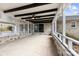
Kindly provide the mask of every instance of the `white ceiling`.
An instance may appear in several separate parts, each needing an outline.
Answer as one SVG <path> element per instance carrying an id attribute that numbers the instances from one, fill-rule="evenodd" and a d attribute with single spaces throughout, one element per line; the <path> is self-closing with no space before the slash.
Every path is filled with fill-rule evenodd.
<path id="1" fill-rule="evenodd" d="M 53 9 L 58 7 L 58 4 L 49 4 L 41 6 L 28 9 L 26 9 L 14 12 L 10 12 L 14 15 L 17 14 L 27 13 L 40 11 L 44 10 Z"/>
<path id="2" fill-rule="evenodd" d="M 0 3 L 0 10 L 2 11 L 14 8 L 26 5 L 31 4 L 31 3 L 26 4 L 28 3 Z"/>
<path id="3" fill-rule="evenodd" d="M 55 12 L 51 12 L 39 14 L 34 15 L 36 16 L 47 15 L 52 14 L 56 14 L 56 10 Z M 27 17 L 32 17 L 32 15 L 27 15 L 29 16 L 24 16 L 16 17 L 16 19 L 19 19 Z"/>
<path id="4" fill-rule="evenodd" d="M 58 8 L 59 4 L 57 3 L 51 3 L 53 4 L 49 4 L 37 7 L 26 9 L 13 12 L 6 13 L 6 14 L 13 15 L 21 14 L 28 13 L 41 11 L 51 9 Z M 29 4 L 25 3 L 0 3 L 0 10 L 2 11 L 10 9 L 15 8 L 26 5 L 31 4 L 33 3 L 27 3 Z M 37 16 L 41 15 L 40 16 L 42 15 L 51 14 L 57 13 L 55 12 L 51 12 L 47 13 L 37 14 Z M 22 16 L 20 17 L 16 17 L 16 19 L 21 19 L 21 17 L 29 17 L 27 16 Z M 31 16 L 30 14 L 29 16 Z"/>

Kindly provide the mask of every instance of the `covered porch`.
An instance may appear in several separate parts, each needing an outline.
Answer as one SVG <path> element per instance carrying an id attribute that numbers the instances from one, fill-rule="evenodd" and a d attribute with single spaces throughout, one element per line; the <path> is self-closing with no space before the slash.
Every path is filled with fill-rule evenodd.
<path id="1" fill-rule="evenodd" d="M 28 4 L 24 3 L 20 4 L 20 3 L 11 4 L 7 3 L 9 4 L 2 3 L 4 4 L 0 4 L 0 8 L 1 12 L 0 11 L 1 16 L 0 21 L 0 55 L 3 56 L 11 56 L 9 55 L 14 56 L 60 56 L 58 55 L 63 56 L 77 56 L 79 55 L 77 51 L 74 49 L 74 45 L 79 45 L 79 41 L 76 40 L 67 36 L 66 33 L 66 20 L 64 12 L 64 10 L 67 6 L 69 4 L 53 3 L 30 3 Z M 58 27 L 59 24 L 58 23 L 59 20 L 63 20 L 61 21 L 61 25 L 62 25 L 60 29 Z M 58 28 L 60 30 L 61 28 L 61 32 L 58 32 Z M 60 16 L 62 16 L 62 19 L 59 19 Z M 6 6 L 7 4 L 7 8 Z"/>

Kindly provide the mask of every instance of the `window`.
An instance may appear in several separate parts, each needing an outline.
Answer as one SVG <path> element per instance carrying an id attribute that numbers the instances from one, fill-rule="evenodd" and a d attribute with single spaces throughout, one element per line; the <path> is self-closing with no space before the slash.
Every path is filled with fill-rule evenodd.
<path id="1" fill-rule="evenodd" d="M 39 27 L 37 23 L 35 24 L 34 25 L 34 32 L 39 32 Z"/>
<path id="2" fill-rule="evenodd" d="M 44 24 L 39 24 L 39 32 L 44 32 Z"/>
<path id="3" fill-rule="evenodd" d="M 33 25 L 31 24 L 29 24 L 29 33 L 32 33 L 33 29 Z"/>
<path id="4" fill-rule="evenodd" d="M 22 23 L 21 25 L 20 23 L 20 31 L 23 32 L 23 28 L 24 28 Z"/>
<path id="5" fill-rule="evenodd" d="M 25 24 L 25 29 L 26 33 L 28 30 L 28 26 L 29 25 Z"/>
<path id="6" fill-rule="evenodd" d="M 0 32 L 8 32 L 13 31 L 13 25 L 12 24 L 0 23 Z"/>
<path id="7" fill-rule="evenodd" d="M 76 21 L 72 21 L 71 27 L 74 28 L 76 28 Z"/>
<path id="8" fill-rule="evenodd" d="M 0 23 L 0 36 L 7 36 L 13 34 L 14 34 L 14 30 L 15 30 L 14 24 L 4 23 Z"/>
<path id="9" fill-rule="evenodd" d="M 44 32 L 44 24 L 42 24 L 36 23 L 34 26 L 34 31 L 37 32 Z"/>

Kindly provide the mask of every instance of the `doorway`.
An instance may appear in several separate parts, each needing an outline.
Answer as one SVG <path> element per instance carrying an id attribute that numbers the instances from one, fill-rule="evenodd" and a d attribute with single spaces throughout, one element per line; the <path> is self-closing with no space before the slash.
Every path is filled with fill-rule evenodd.
<path id="1" fill-rule="evenodd" d="M 39 24 L 39 32 L 44 32 L 44 24 Z"/>
<path id="2" fill-rule="evenodd" d="M 44 32 L 44 24 L 36 23 L 34 26 L 34 32 Z"/>

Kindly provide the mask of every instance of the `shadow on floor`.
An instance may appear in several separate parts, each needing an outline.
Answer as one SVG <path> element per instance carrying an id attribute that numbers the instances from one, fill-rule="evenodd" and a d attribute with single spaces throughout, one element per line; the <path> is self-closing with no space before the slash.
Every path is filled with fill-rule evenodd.
<path id="1" fill-rule="evenodd" d="M 57 50 L 56 46 L 54 42 L 54 39 L 51 37 L 53 36 L 49 37 L 50 41 L 50 45 L 52 48 L 51 49 L 53 54 L 54 52 L 54 56 L 59 56 L 57 52 Z"/>

